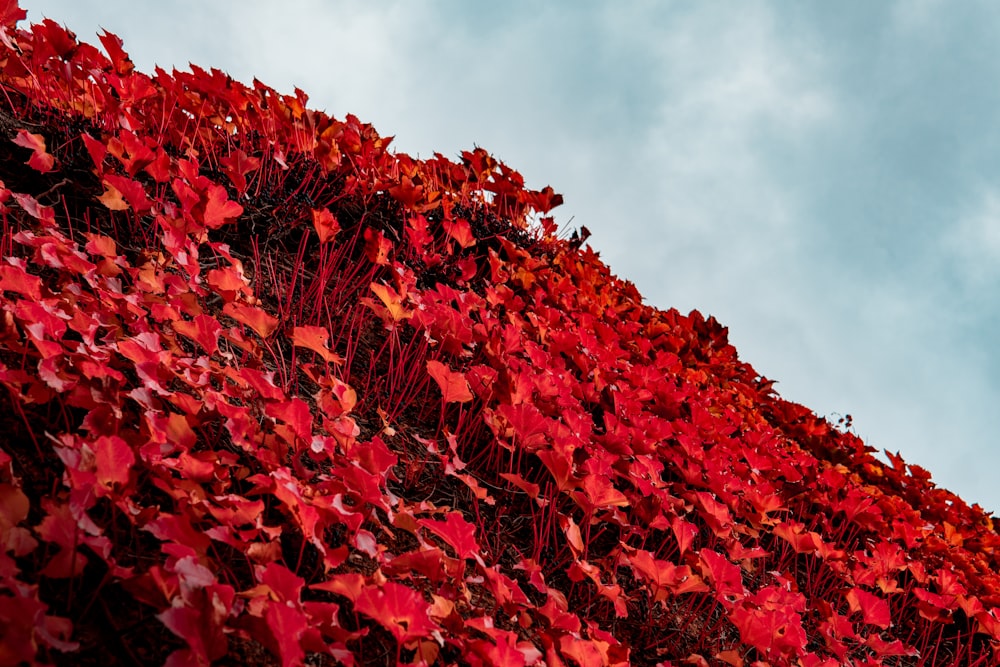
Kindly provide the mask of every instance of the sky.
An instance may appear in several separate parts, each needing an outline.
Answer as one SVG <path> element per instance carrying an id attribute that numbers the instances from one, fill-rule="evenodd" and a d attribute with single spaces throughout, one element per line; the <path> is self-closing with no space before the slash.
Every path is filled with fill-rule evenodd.
<path id="1" fill-rule="evenodd" d="M 394 138 L 394 149 L 428 158 L 481 146 L 523 174 L 530 188 L 552 185 L 567 201 L 553 213 L 560 224 L 591 229 L 590 243 L 617 275 L 635 283 L 649 305 L 701 311 L 725 324 L 742 360 L 776 383 L 779 394 L 833 420 L 851 413 L 855 432 L 877 450 L 889 450 L 931 471 L 936 483 L 1000 515 L 1000 354 L 995 333 L 1000 322 L 1000 58 L 1000 4 L 922 0 L 822 3 L 551 0 L 472 3 L 461 0 L 283 0 L 21 0 L 31 22 L 51 17 L 93 44 L 101 27 L 118 35 L 139 68 L 213 66 L 248 84 L 255 77 L 285 94 L 298 87 L 310 94 L 310 106 L 341 118 L 350 112 Z"/>

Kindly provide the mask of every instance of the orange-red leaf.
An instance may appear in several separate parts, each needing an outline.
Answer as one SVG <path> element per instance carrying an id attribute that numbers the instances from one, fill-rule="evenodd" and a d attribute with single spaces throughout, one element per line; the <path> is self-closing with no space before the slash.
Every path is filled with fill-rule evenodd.
<path id="1" fill-rule="evenodd" d="M 476 539 L 476 528 L 455 511 L 448 513 L 445 521 L 440 521 L 428 519 L 421 519 L 418 523 L 438 535 L 449 545 L 454 548 L 457 556 L 462 559 L 474 557 L 480 550 Z"/>
<path id="2" fill-rule="evenodd" d="M 123 439 L 117 436 L 101 436 L 95 441 L 93 446 L 95 459 L 97 482 L 110 489 L 116 484 L 122 487 L 126 486 L 129 480 L 130 469 L 135 464 L 135 456 L 131 448 Z"/>
<path id="3" fill-rule="evenodd" d="M 229 302 L 223 308 L 223 313 L 252 329 L 263 338 L 269 337 L 275 330 L 279 324 L 279 320 L 258 307 L 250 306 L 243 304 Z"/>
<path id="4" fill-rule="evenodd" d="M 29 149 L 33 151 L 32 157 L 27 162 L 28 165 L 42 173 L 46 173 L 52 171 L 54 164 L 54 157 L 47 152 L 45 139 L 41 135 L 28 132 L 22 129 L 18 131 L 14 141 L 15 144 Z"/>
<path id="5" fill-rule="evenodd" d="M 0 292 L 5 291 L 17 292 L 29 298 L 37 301 L 41 299 L 41 279 L 34 275 L 27 273 L 21 266 L 15 265 L 2 265 L 0 268 Z"/>
<path id="6" fill-rule="evenodd" d="M 399 321 L 411 317 L 412 311 L 408 310 L 403 306 L 402 301 L 403 297 L 390 286 L 372 282 L 370 288 L 382 302 L 393 321 Z"/>
<path id="7" fill-rule="evenodd" d="M 180 320 L 173 324 L 175 331 L 198 343 L 210 356 L 218 351 L 218 340 L 222 327 L 215 319 L 207 315 L 201 314 L 189 321 Z"/>
<path id="8" fill-rule="evenodd" d="M 442 224 L 447 234 L 459 244 L 463 248 L 468 248 L 476 244 L 476 239 L 468 222 L 462 219 L 456 219 L 454 220 L 444 220 Z"/>
<path id="9" fill-rule="evenodd" d="M 426 364 L 428 372 L 434 379 L 440 388 L 445 403 L 456 402 L 462 403 L 470 401 L 474 398 L 463 374 L 451 370 L 443 363 L 430 359 Z"/>
<path id="10" fill-rule="evenodd" d="M 335 216 L 326 208 L 312 210 L 313 225 L 321 244 L 333 239 L 340 230 L 340 226 Z"/>
<path id="11" fill-rule="evenodd" d="M 302 399 L 294 398 L 290 400 L 278 403 L 271 403 L 266 406 L 265 412 L 268 416 L 273 417 L 287 424 L 303 442 L 308 443 L 312 440 L 312 417 L 308 406 Z"/>
<path id="12" fill-rule="evenodd" d="M 105 192 L 97 198 L 110 210 L 117 211 L 127 210 L 130 206 L 125 200 L 122 192 L 109 182 L 105 181 Z"/>
<path id="13" fill-rule="evenodd" d="M 864 622 L 885 629 L 891 625 L 891 616 L 888 604 L 885 600 L 860 588 L 855 587 L 846 594 L 846 598 L 852 612 L 861 612 Z"/>
<path id="14" fill-rule="evenodd" d="M 241 195 L 246 191 L 247 187 L 246 174 L 259 168 L 260 166 L 260 160 L 254 157 L 250 157 L 243 151 L 238 149 L 234 151 L 226 157 L 220 160 L 225 172 L 233 183 L 237 190 Z"/>
<path id="15" fill-rule="evenodd" d="M 293 330 L 292 339 L 293 345 L 306 348 L 315 352 L 321 356 L 326 362 L 341 363 L 342 359 L 337 355 L 331 352 L 328 347 L 329 336 L 329 332 L 326 328 L 315 326 L 296 326 Z"/>
<path id="16" fill-rule="evenodd" d="M 219 185 L 213 184 L 207 188 L 203 222 L 206 228 L 216 229 L 238 217 L 243 213 L 243 207 L 237 203 L 229 200 L 225 188 Z"/>
<path id="17" fill-rule="evenodd" d="M 370 617 L 391 632 L 400 644 L 430 635 L 437 627 L 430 619 L 428 614 L 430 606 L 419 593 L 404 585 L 389 581 L 378 587 L 367 587 L 360 591 L 355 602 L 356 611 Z"/>

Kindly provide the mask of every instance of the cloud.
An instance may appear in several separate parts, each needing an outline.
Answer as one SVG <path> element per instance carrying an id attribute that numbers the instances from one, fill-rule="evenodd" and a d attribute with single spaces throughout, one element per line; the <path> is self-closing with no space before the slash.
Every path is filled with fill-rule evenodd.
<path id="1" fill-rule="evenodd" d="M 1000 276 L 1000 187 L 982 186 L 972 202 L 968 206 L 956 223 L 945 229 L 942 235 L 944 249 L 949 252 L 962 280 L 966 286 L 975 289 L 995 287 Z"/>

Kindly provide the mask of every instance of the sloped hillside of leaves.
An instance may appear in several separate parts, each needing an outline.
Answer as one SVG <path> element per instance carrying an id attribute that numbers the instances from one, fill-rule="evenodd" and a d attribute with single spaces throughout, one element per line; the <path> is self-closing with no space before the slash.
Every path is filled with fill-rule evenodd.
<path id="1" fill-rule="evenodd" d="M 92 47 L 53 21 L 18 27 L 26 12 L 5 0 L 0 10 L 0 665 L 334 665 L 435 664 L 523 666 L 694 665 L 831 667 L 835 665 L 989 665 L 1000 659 L 1000 541 L 987 514 L 932 484 L 928 473 L 893 456 L 885 466 L 849 431 L 781 398 L 736 352 L 715 319 L 646 307 L 632 285 L 615 278 L 580 237 L 560 238 L 548 211 L 562 201 L 551 189 L 529 190 L 520 175 L 481 150 L 423 160 L 388 151 L 390 141 L 353 117 L 340 120 L 308 108 L 306 96 L 234 81 L 218 70 L 137 72 L 113 34 Z"/>

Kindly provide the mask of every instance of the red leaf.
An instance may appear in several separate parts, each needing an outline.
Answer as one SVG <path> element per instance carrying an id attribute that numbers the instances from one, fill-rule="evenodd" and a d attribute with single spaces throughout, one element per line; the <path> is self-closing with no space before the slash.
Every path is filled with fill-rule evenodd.
<path id="1" fill-rule="evenodd" d="M 560 639 L 559 645 L 561 653 L 565 656 L 575 661 L 579 667 L 603 667 L 608 664 L 605 657 L 597 646 L 594 641 L 578 638 L 568 635 L 562 635 Z"/>
<path id="2" fill-rule="evenodd" d="M 287 506 L 292 516 L 298 523 L 304 535 L 321 553 L 326 554 L 326 546 L 318 534 L 317 529 L 321 530 L 325 527 L 320 524 L 321 519 L 320 514 L 316 506 L 302 495 L 301 483 L 296 480 L 286 468 L 277 468 L 270 473 L 270 478 L 274 483 L 273 492 L 274 496 Z"/>
<path id="3" fill-rule="evenodd" d="M 678 517 L 674 517 L 671 522 L 671 528 L 678 542 L 680 553 L 682 555 L 689 550 L 698 532 L 697 528 L 690 522 Z"/>
<path id="4" fill-rule="evenodd" d="M 335 216 L 326 208 L 312 210 L 313 225 L 321 244 L 333 239 L 340 230 L 340 226 Z"/>
<path id="5" fill-rule="evenodd" d="M 365 229 L 364 233 L 366 257 L 372 262 L 379 265 L 385 265 L 389 263 L 388 256 L 392 249 L 392 243 L 382 233 L 369 227 Z"/>
<path id="6" fill-rule="evenodd" d="M 559 523 L 567 539 L 568 543 L 576 558 L 583 553 L 585 547 L 579 525 L 570 516 L 560 515 L 558 518 Z"/>
<path id="7" fill-rule="evenodd" d="M 134 67 L 132 62 L 122 47 L 123 43 L 121 39 L 117 36 L 104 30 L 98 37 L 109 56 L 116 72 L 120 75 L 125 75 L 131 72 Z"/>
<path id="8" fill-rule="evenodd" d="M 110 489 L 116 484 L 123 488 L 128 484 L 131 468 L 134 464 L 136 459 L 131 447 L 121 438 L 117 436 L 101 436 L 94 442 L 93 447 L 95 458 L 97 482 Z"/>
<path id="9" fill-rule="evenodd" d="M 526 493 L 530 498 L 535 499 L 537 498 L 540 491 L 540 485 L 526 481 L 519 475 L 511 473 L 500 473 L 500 476 L 512 484 Z"/>
<path id="10" fill-rule="evenodd" d="M 204 639 L 201 635 L 202 620 L 200 610 L 184 606 L 172 607 L 157 615 L 160 621 L 172 632 L 177 636 L 186 641 L 191 648 L 186 651 L 192 659 L 184 661 L 179 651 L 173 653 L 168 660 L 168 665 L 188 664 L 193 665 L 208 664 L 208 659 Z"/>
<path id="11" fill-rule="evenodd" d="M 41 135 L 28 132 L 22 129 L 17 134 L 13 142 L 18 145 L 29 149 L 33 151 L 32 157 L 26 162 L 29 166 L 42 173 L 47 173 L 53 170 L 54 164 L 54 157 L 47 152 L 45 140 Z"/>
<path id="12" fill-rule="evenodd" d="M 0 530 L 7 530 L 21 522 L 27 517 L 30 507 L 29 499 L 18 487 L 8 484 L 0 484 Z"/>
<path id="13" fill-rule="evenodd" d="M 482 566 L 482 558 L 476 557 L 480 562 L 482 572 L 485 576 L 489 587 L 496 601 L 503 606 L 513 603 L 517 605 L 526 605 L 531 603 L 517 582 L 499 571 L 499 566 L 488 567 Z"/>
<path id="14" fill-rule="evenodd" d="M 476 241 L 469 224 L 466 220 L 462 219 L 451 220 L 447 219 L 441 222 L 447 234 L 453 239 L 463 248 L 468 248 L 475 245 Z"/>
<path id="15" fill-rule="evenodd" d="M 119 193 L 118 200 L 123 196 L 128 206 L 140 214 L 151 209 L 151 205 L 144 186 L 140 183 L 127 177 L 109 174 L 104 179 L 108 191 L 100 198 L 110 210 L 122 210 L 111 206 L 105 198 L 112 198 L 111 191 Z M 121 206 L 117 202 L 115 206 Z"/>
<path id="16" fill-rule="evenodd" d="M 105 189 L 103 194 L 96 199 L 103 203 L 106 208 L 113 211 L 121 211 L 129 209 L 129 205 L 125 200 L 122 192 L 110 182 L 104 181 Z"/>
<path id="17" fill-rule="evenodd" d="M 282 602 L 300 603 L 300 591 L 304 585 L 304 580 L 279 563 L 270 563 L 265 566 L 257 568 L 257 578 L 260 583 L 266 585 L 275 593 Z"/>
<path id="18" fill-rule="evenodd" d="M 645 550 L 637 550 L 627 556 L 636 577 L 645 582 L 651 587 L 654 601 L 664 601 L 677 592 L 679 587 L 693 577 L 697 578 L 691 571 L 689 566 L 677 566 L 670 562 L 654 558 L 650 552 Z"/>
<path id="19" fill-rule="evenodd" d="M 714 585 L 717 599 L 732 602 L 745 597 L 746 591 L 743 585 L 740 567 L 732 563 L 724 556 L 712 550 L 702 549 L 699 554 L 702 561 Z"/>
<path id="20" fill-rule="evenodd" d="M 398 293 L 391 287 L 378 283 L 370 283 L 370 288 L 379 298 L 385 306 L 387 313 L 393 321 L 399 321 L 411 317 L 412 311 L 406 309 L 403 305 L 403 296 Z"/>
<path id="21" fill-rule="evenodd" d="M 411 179 L 407 175 L 402 175 L 399 185 L 388 188 L 389 194 L 403 205 L 406 209 L 414 209 L 418 201 L 421 199 L 424 189 L 422 185 L 414 185 Z"/>
<path id="22" fill-rule="evenodd" d="M 517 444 L 528 449 L 534 449 L 546 442 L 546 435 L 550 430 L 549 420 L 541 413 L 535 405 L 529 402 L 524 402 L 513 405 L 503 403 L 497 409 L 497 413 L 505 419 L 511 426 L 517 439 Z"/>
<path id="23" fill-rule="evenodd" d="M 805 525 L 796 521 L 785 521 L 774 528 L 773 533 L 791 544 L 796 553 L 814 553 L 819 550 L 822 545 L 822 539 L 816 532 L 810 531 L 805 531 Z"/>
<path id="24" fill-rule="evenodd" d="M 308 588 L 330 592 L 344 597 L 353 602 L 357 600 L 363 590 L 365 590 L 367 585 L 363 575 L 355 573 L 347 573 L 343 574 L 331 575 L 326 581 L 310 585 Z"/>
<path id="25" fill-rule="evenodd" d="M 761 651 L 766 656 L 782 656 L 790 657 L 801 653 L 807 642 L 807 635 L 801 623 L 801 615 L 786 607 L 760 607 L 749 600 L 731 611 L 730 618 L 739 630 L 742 640 Z"/>
<path id="26" fill-rule="evenodd" d="M 713 494 L 702 491 L 694 493 L 696 501 L 702 508 L 702 516 L 716 535 L 721 536 L 730 530 L 732 525 L 732 519 L 728 507 L 724 504 L 716 500 Z"/>
<path id="27" fill-rule="evenodd" d="M 280 320 L 257 307 L 238 303 L 228 302 L 223 308 L 223 313 L 252 329 L 263 338 L 269 337 L 277 328 Z"/>
<path id="28" fill-rule="evenodd" d="M 36 301 L 41 299 L 41 279 L 34 275 L 27 273 L 22 266 L 12 264 L 0 266 L 0 291 L 9 291 L 16 292 Z"/>
<path id="29" fill-rule="evenodd" d="M 24 19 L 27 15 L 27 10 L 20 8 L 18 0 L 3 0 L 0 3 L 0 25 L 7 27 L 13 26 L 19 21 Z"/>
<path id="30" fill-rule="evenodd" d="M 266 373 L 245 367 L 239 370 L 239 376 L 245 380 L 260 396 L 267 400 L 272 400 L 279 401 L 286 398 L 285 393 L 273 383 L 274 371 L 268 371 Z"/>
<path id="31" fill-rule="evenodd" d="M 539 213 L 543 215 L 549 212 L 550 210 L 563 204 L 563 196 L 554 192 L 552 186 L 547 186 L 540 191 L 522 191 L 518 192 L 518 199 L 525 203 Z"/>
<path id="32" fill-rule="evenodd" d="M 248 285 L 242 273 L 234 267 L 230 266 L 225 268 L 209 270 L 206 275 L 206 279 L 209 284 L 222 295 L 228 299 L 234 298 L 238 292 L 248 291 Z"/>
<path id="33" fill-rule="evenodd" d="M 260 161 L 258 158 L 250 157 L 243 151 L 238 149 L 220 161 L 225 171 L 241 196 L 246 191 L 247 185 L 245 175 L 250 172 L 256 170 L 260 167 Z"/>
<path id="34" fill-rule="evenodd" d="M 55 213 L 53 208 L 41 205 L 35 198 L 29 195 L 17 193 L 12 193 L 13 197 L 20 207 L 31 216 L 40 222 L 48 226 L 54 225 L 55 221 Z"/>
<path id="35" fill-rule="evenodd" d="M 211 541 L 202 531 L 195 529 L 188 517 L 183 514 L 177 514 L 161 513 L 157 518 L 148 522 L 142 529 L 149 532 L 162 541 L 169 541 L 192 548 L 199 554 L 204 554 L 211 545 Z"/>
<path id="36" fill-rule="evenodd" d="M 297 667 L 303 664 L 304 651 L 301 644 L 301 639 L 309 627 L 309 623 L 304 613 L 298 608 L 272 602 L 267 607 L 264 618 L 278 648 L 280 654 L 282 667 Z"/>
<path id="37" fill-rule="evenodd" d="M 428 614 L 430 606 L 417 592 L 410 588 L 390 581 L 385 583 L 380 587 L 367 587 L 360 591 L 355 602 L 356 611 L 370 617 L 391 632 L 400 645 L 427 636 L 438 627 L 430 619 Z"/>
<path id="38" fill-rule="evenodd" d="M 583 494 L 594 508 L 603 509 L 611 507 L 618 507 L 627 506 L 629 502 L 625 495 L 614 487 L 612 481 L 607 475 L 595 474 L 585 475 L 582 481 Z"/>
<path id="39" fill-rule="evenodd" d="M 85 250 L 93 256 L 98 256 L 106 258 L 113 258 L 117 257 L 117 249 L 116 242 L 110 237 L 99 234 L 86 233 L 85 235 L 89 242 L 85 245 Z"/>
<path id="40" fill-rule="evenodd" d="M 268 404 L 265 409 L 265 413 L 269 416 L 280 420 L 290 426 L 295 434 L 305 443 L 309 443 L 312 438 L 312 418 L 308 405 L 299 398 L 294 398 L 288 401 Z"/>
<path id="41" fill-rule="evenodd" d="M 125 129 L 121 129 L 117 136 L 108 141 L 108 151 L 121 162 L 129 176 L 135 176 L 139 171 L 152 163 L 156 158 L 156 153 L 142 140 L 133 133 Z"/>
<path id="42" fill-rule="evenodd" d="M 846 598 L 852 612 L 861 612 L 865 623 L 885 629 L 891 625 L 891 615 L 887 601 L 862 589 L 855 587 L 846 594 Z"/>
<path id="43" fill-rule="evenodd" d="M 219 185 L 212 184 L 207 189 L 203 220 L 205 227 L 212 229 L 217 229 L 225 224 L 242 215 L 244 209 L 241 205 L 228 199 L 225 188 Z"/>
<path id="44" fill-rule="evenodd" d="M 476 540 L 476 528 L 465 520 L 458 512 L 453 511 L 448 513 L 445 521 L 440 521 L 428 519 L 421 519 L 418 523 L 438 535 L 455 550 L 457 557 L 463 559 L 473 557 L 481 550 Z"/>
<path id="45" fill-rule="evenodd" d="M 437 383 L 441 390 L 444 403 L 457 402 L 461 403 L 470 401 L 474 398 L 463 374 L 451 370 L 439 361 L 429 360 L 426 365 L 428 372 Z"/>
<path id="46" fill-rule="evenodd" d="M 198 343 L 210 356 L 218 352 L 218 340 L 222 327 L 214 318 L 204 314 L 197 316 L 191 321 L 180 320 L 173 323 L 175 331 Z"/>
<path id="47" fill-rule="evenodd" d="M 105 144 L 95 139 L 86 133 L 82 133 L 81 138 L 96 167 L 98 168 L 98 173 L 103 172 L 103 163 L 108 151 Z"/>
<path id="48" fill-rule="evenodd" d="M 306 348 L 315 352 L 321 356 L 326 362 L 341 363 L 343 360 L 337 355 L 331 352 L 328 347 L 329 336 L 329 332 L 326 328 L 315 326 L 297 326 L 293 328 L 292 339 L 293 345 Z"/>
<path id="49" fill-rule="evenodd" d="M 224 656 L 228 649 L 227 633 L 223 632 L 223 626 L 233 605 L 234 591 L 227 585 L 213 584 L 191 591 L 188 595 L 188 604 L 181 604 L 181 600 L 176 598 L 172 607 L 157 615 L 161 622 L 176 635 L 188 643 L 190 651 L 175 651 L 168 659 L 166 664 L 170 666 L 178 664 L 208 665 Z"/>

